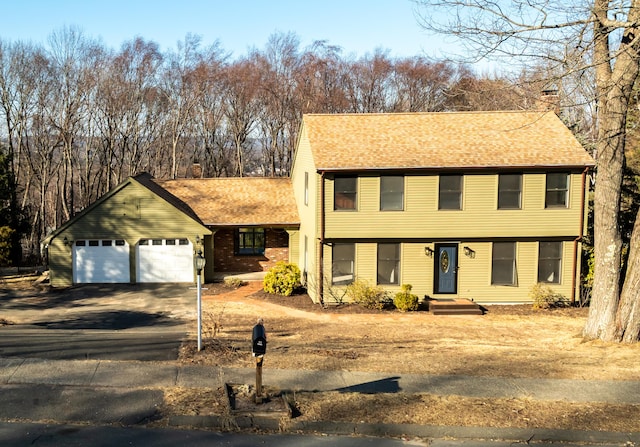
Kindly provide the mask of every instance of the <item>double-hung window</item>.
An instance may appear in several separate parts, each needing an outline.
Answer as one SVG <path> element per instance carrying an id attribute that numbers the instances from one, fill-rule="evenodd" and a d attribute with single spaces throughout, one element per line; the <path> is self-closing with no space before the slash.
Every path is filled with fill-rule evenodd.
<path id="1" fill-rule="evenodd" d="M 399 284 L 400 262 L 400 244 L 396 243 L 378 243 L 377 264 L 377 284 Z"/>
<path id="2" fill-rule="evenodd" d="M 498 180 L 498 209 L 521 209 L 522 181 L 522 174 L 500 174 Z"/>
<path id="3" fill-rule="evenodd" d="M 332 247 L 332 285 L 343 285 L 353 283 L 355 272 L 354 273 L 355 256 L 355 243 L 334 243 Z"/>
<path id="4" fill-rule="evenodd" d="M 540 242 L 539 245 L 538 272 L 538 282 L 559 284 L 561 279 L 562 255 L 562 242 Z"/>
<path id="5" fill-rule="evenodd" d="M 462 210 L 462 197 L 463 179 L 462 175 L 442 175 L 439 179 L 439 203 L 438 205 L 440 210 Z"/>
<path id="6" fill-rule="evenodd" d="M 492 261 L 491 285 L 515 285 L 517 281 L 516 278 L 516 246 L 515 242 L 493 242 Z"/>
<path id="7" fill-rule="evenodd" d="M 265 251 L 265 232 L 264 228 L 252 227 L 247 228 L 239 228 L 236 232 L 236 255 L 263 255 Z"/>
<path id="8" fill-rule="evenodd" d="M 380 176 L 380 211 L 401 211 L 404 207 L 404 176 Z"/>
<path id="9" fill-rule="evenodd" d="M 569 174 L 565 173 L 548 173 L 546 176 L 546 184 L 545 207 L 549 208 L 552 207 L 568 207 L 569 179 Z"/>
<path id="10" fill-rule="evenodd" d="M 357 210 L 357 177 L 336 177 L 334 181 L 334 210 Z"/>

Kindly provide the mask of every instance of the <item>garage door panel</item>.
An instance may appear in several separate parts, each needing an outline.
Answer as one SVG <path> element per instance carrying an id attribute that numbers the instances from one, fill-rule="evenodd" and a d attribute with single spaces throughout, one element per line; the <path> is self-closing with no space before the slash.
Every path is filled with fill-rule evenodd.
<path id="1" fill-rule="evenodd" d="M 129 255 L 129 247 L 125 242 L 117 241 L 123 245 L 113 244 L 113 241 L 92 241 L 92 243 L 98 243 L 98 245 L 90 245 L 85 241 L 76 241 L 73 254 L 73 265 L 74 283 L 130 283 Z"/>
<path id="2" fill-rule="evenodd" d="M 141 283 L 191 282 L 194 280 L 193 261 L 193 246 L 187 239 L 163 239 L 161 240 L 141 240 L 137 250 L 137 260 L 138 264 L 137 273 L 137 280 Z"/>

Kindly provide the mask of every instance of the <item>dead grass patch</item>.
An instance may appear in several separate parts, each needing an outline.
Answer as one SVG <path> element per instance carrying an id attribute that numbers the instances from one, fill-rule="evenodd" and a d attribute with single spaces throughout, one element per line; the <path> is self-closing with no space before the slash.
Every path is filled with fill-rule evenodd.
<path id="1" fill-rule="evenodd" d="M 272 296 L 259 291 L 247 297 L 222 292 L 205 296 L 205 308 L 214 314 L 224 308 L 221 328 L 215 339 L 218 347 L 195 354 L 185 348 L 180 356 L 182 361 L 231 367 L 254 367 L 250 352 L 251 329 L 257 317 L 264 318 L 268 341 L 265 368 L 321 370 L 342 370 L 413 374 L 488 376 L 497 377 L 617 380 L 640 380 L 640 370 L 637 366 L 640 345 L 614 344 L 584 340 L 580 334 L 588 313 L 586 308 L 562 308 L 533 310 L 530 305 L 508 306 L 488 306 L 484 316 L 434 316 L 422 311 L 407 313 L 371 310 L 347 304 L 323 308 L 314 304 L 304 295 L 289 297 Z M 524 399 L 495 399 L 399 393 L 362 394 L 335 392 L 295 392 L 292 401 L 302 420 L 436 425 L 597 430 L 627 432 L 640 432 L 639 406 Z"/>
<path id="2" fill-rule="evenodd" d="M 316 421 L 328 420 L 355 423 L 381 423 L 456 426 L 467 426 L 529 428 L 543 427 L 553 429 L 610 431 L 621 432 L 636 432 L 640 430 L 640 421 L 636 417 L 640 408 L 636 405 L 615 405 L 600 403 L 589 404 L 558 401 L 538 401 L 527 399 L 485 399 L 456 396 L 440 396 L 425 394 L 369 394 L 329 392 L 325 393 L 296 393 L 295 402 L 303 420 Z"/>
<path id="3" fill-rule="evenodd" d="M 604 403 L 576 403 L 561 401 L 538 401 L 531 399 L 509 398 L 475 398 L 451 395 L 447 396 L 425 394 L 387 393 L 372 394 L 332 392 L 294 392 L 288 398 L 299 421 L 333 421 L 353 423 L 412 424 L 420 425 L 513 428 L 536 428 L 625 432 L 640 432 L 640 420 L 636 417 L 640 409 L 639 405 L 619 405 Z M 197 416 L 216 415 L 230 417 L 231 413 L 224 387 L 212 388 L 170 388 L 165 390 L 165 415 L 193 415 Z M 279 394 L 279 390 L 271 389 L 273 395 Z"/>

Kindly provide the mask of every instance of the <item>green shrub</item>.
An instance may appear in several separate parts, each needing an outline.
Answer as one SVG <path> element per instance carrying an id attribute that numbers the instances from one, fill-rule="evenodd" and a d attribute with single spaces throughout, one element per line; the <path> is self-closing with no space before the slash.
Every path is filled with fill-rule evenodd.
<path id="1" fill-rule="evenodd" d="M 393 303 L 398 310 L 403 311 L 414 311 L 418 309 L 419 304 L 417 295 L 411 293 L 412 287 L 410 284 L 404 284 L 401 286 L 402 290 L 400 292 L 396 293 L 394 298 Z"/>
<path id="2" fill-rule="evenodd" d="M 264 290 L 268 293 L 277 294 L 285 296 L 290 296 L 296 288 L 300 287 L 301 272 L 297 265 L 283 261 L 278 261 L 274 267 L 269 270 L 264 279 Z"/>
<path id="3" fill-rule="evenodd" d="M 352 301 L 367 308 L 381 310 L 387 307 L 391 304 L 386 292 L 384 289 L 378 286 L 371 286 L 368 282 L 361 280 L 356 280 L 346 287 L 346 293 Z"/>
<path id="4" fill-rule="evenodd" d="M 533 302 L 532 309 L 547 309 L 567 306 L 567 299 L 562 295 L 557 293 L 549 286 L 543 283 L 537 283 L 532 288 L 529 295 Z"/>

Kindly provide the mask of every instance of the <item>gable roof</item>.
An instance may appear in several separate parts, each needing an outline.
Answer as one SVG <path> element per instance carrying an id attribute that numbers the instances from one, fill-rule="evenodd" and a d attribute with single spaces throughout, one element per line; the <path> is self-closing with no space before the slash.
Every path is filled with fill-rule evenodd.
<path id="1" fill-rule="evenodd" d="M 179 199 L 195 213 L 205 225 L 227 226 L 274 225 L 299 225 L 300 221 L 290 179 L 286 178 L 268 178 L 244 177 L 242 178 L 217 178 L 162 180 L 152 180 L 160 187 Z"/>
<path id="2" fill-rule="evenodd" d="M 579 167 L 594 166 L 594 161 L 558 117 L 552 112 L 538 112 L 500 111 L 496 112 L 451 112 L 372 114 L 309 114 L 303 116 L 303 127 L 308 138 L 317 170 L 332 170 L 353 169 L 357 170 L 435 168 L 534 167 Z"/>
<path id="3" fill-rule="evenodd" d="M 173 206 L 199 224 L 203 225 L 201 220 L 188 205 L 161 188 L 153 182 L 153 177 L 149 174 L 144 172 L 128 178 L 96 200 L 46 236 L 40 244 L 47 245 L 62 232 L 73 225 L 82 218 L 108 200 L 129 185 L 139 185 L 149 190 Z M 209 229 L 203 227 L 203 232 L 209 232 Z"/>
<path id="4" fill-rule="evenodd" d="M 173 195 L 163 188 L 159 186 L 151 174 L 144 172 L 133 177 L 136 181 L 167 202 L 193 219 L 202 224 L 202 220 L 200 218 L 190 206 L 179 198 Z"/>

